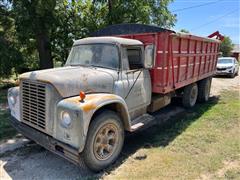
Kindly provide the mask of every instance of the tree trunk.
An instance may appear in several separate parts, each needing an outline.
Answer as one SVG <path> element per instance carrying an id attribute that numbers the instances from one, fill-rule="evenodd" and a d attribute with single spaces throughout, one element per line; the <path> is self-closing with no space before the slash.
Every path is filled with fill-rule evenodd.
<path id="1" fill-rule="evenodd" d="M 108 9 L 109 23 L 108 21 L 109 25 L 112 25 L 113 23 L 113 19 L 112 15 L 113 17 L 112 10 L 113 7 L 112 0 L 108 0 Z"/>
<path id="2" fill-rule="evenodd" d="M 51 55 L 51 47 L 49 38 L 46 34 L 42 33 L 36 35 L 37 47 L 39 55 L 39 59 L 40 59 L 39 65 L 40 69 L 44 69 L 53 68 L 53 61 Z"/>

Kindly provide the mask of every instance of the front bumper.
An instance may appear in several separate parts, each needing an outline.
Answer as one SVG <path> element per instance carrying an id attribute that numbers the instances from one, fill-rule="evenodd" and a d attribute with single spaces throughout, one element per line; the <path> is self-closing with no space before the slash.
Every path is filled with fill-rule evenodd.
<path id="1" fill-rule="evenodd" d="M 50 136 L 35 129 L 23 123 L 22 123 L 13 117 L 11 117 L 10 121 L 13 127 L 22 134 L 28 138 L 34 141 L 38 144 L 42 146 L 48 150 L 70 161 L 75 164 L 79 165 L 80 161 L 80 157 L 79 153 L 77 149 L 59 141 Z"/>
<path id="2" fill-rule="evenodd" d="M 224 71 L 218 70 L 216 71 L 216 75 L 231 75 L 233 72 L 233 70 L 229 69 L 231 70 L 222 70 Z"/>

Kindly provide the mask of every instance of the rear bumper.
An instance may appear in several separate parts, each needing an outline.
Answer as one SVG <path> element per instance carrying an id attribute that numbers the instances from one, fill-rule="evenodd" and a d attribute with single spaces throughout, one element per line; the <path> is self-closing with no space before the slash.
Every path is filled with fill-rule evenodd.
<path id="1" fill-rule="evenodd" d="M 22 134 L 26 137 L 34 141 L 38 144 L 42 146 L 48 150 L 70 161 L 75 164 L 79 165 L 80 162 L 78 150 L 68 145 L 57 140 L 52 137 L 33 128 L 25 124 L 18 121 L 18 120 L 13 117 L 11 117 L 10 121 L 13 127 Z"/>

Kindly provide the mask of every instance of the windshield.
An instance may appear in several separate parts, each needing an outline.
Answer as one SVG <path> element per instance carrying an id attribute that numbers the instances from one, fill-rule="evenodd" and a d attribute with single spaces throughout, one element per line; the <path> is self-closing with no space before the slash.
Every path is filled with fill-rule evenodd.
<path id="1" fill-rule="evenodd" d="M 223 58 L 219 59 L 218 60 L 218 64 L 222 64 L 233 63 L 233 59 Z"/>
<path id="2" fill-rule="evenodd" d="M 116 45 L 108 44 L 89 44 L 85 45 L 82 45 L 74 46 L 71 51 L 68 58 L 66 65 L 70 65 L 72 66 L 76 65 L 89 66 L 101 67 L 113 69 L 118 69 L 119 67 L 119 60 L 118 49 Z"/>

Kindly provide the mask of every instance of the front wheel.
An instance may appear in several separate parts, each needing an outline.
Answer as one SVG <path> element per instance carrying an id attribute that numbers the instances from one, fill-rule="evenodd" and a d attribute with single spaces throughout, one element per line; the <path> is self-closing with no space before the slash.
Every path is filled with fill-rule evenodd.
<path id="1" fill-rule="evenodd" d="M 92 123 L 90 125 L 87 138 L 86 144 L 83 153 L 83 159 L 85 163 L 91 170 L 95 171 L 99 171 L 105 168 L 111 164 L 116 160 L 120 153 L 122 149 L 124 140 L 124 130 L 123 125 L 119 117 L 115 112 L 111 111 L 103 111 L 103 112 L 99 114 L 94 118 Z"/>

